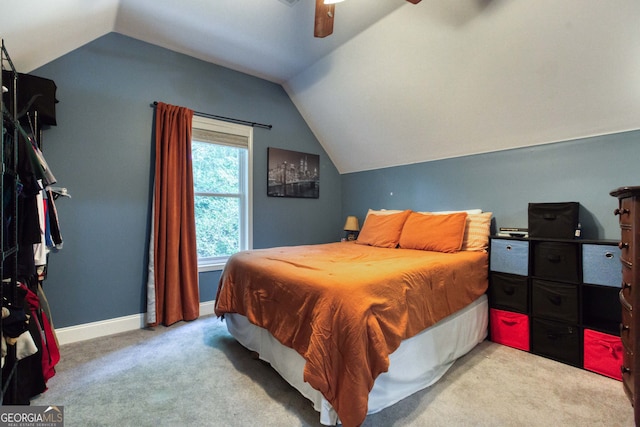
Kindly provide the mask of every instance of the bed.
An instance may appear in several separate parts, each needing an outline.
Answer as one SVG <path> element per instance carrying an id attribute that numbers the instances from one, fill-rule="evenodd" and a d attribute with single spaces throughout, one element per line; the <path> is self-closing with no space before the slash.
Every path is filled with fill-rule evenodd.
<path id="1" fill-rule="evenodd" d="M 216 300 L 215 313 L 225 319 L 229 332 L 244 346 L 259 353 L 260 358 L 270 363 L 280 375 L 312 402 L 325 426 L 340 423 L 348 427 L 361 425 L 367 414 L 374 413 L 437 381 L 457 358 L 465 354 L 486 337 L 487 315 L 488 255 L 485 250 L 491 213 L 459 212 L 434 214 L 405 211 L 378 212 L 370 210 L 357 241 L 243 251 L 230 258 L 222 274 Z"/>

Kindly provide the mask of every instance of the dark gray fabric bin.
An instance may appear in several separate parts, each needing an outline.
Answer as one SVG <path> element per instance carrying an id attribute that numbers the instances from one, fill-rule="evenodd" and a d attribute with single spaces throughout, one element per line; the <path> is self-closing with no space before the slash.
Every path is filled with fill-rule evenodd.
<path id="1" fill-rule="evenodd" d="M 577 283 L 580 283 L 580 273 L 579 250 L 578 244 L 571 242 L 535 242 L 533 245 L 533 276 L 539 278 Z"/>
<path id="2" fill-rule="evenodd" d="M 491 305 L 499 308 L 522 313 L 527 313 L 528 307 L 528 281 L 527 277 L 502 273 L 492 273 L 490 277 L 489 298 Z"/>
<path id="3" fill-rule="evenodd" d="M 548 238 L 571 239 L 576 237 L 576 231 L 578 227 L 579 219 L 579 202 L 561 202 L 559 203 L 529 203 L 528 208 L 528 227 L 529 237 L 534 238 Z"/>
<path id="4" fill-rule="evenodd" d="M 582 367 L 581 336 L 581 331 L 577 326 L 548 320 L 533 318 L 531 326 L 531 351 L 535 354 L 541 355 L 552 359 L 578 367 Z"/>
<path id="5" fill-rule="evenodd" d="M 577 285 L 534 279 L 532 282 L 532 311 L 537 316 L 553 319 L 560 321 L 577 324 L 578 322 L 578 289 Z"/>

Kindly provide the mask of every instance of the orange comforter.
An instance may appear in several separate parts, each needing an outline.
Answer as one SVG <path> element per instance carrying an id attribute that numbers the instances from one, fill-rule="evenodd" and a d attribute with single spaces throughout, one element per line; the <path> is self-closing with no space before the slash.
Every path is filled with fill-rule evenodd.
<path id="1" fill-rule="evenodd" d="M 472 302 L 486 291 L 488 283 L 488 254 L 479 252 L 460 252 L 452 254 L 417 250 L 380 248 L 350 243 L 327 244 L 254 250 L 237 253 L 228 262 L 222 275 L 215 305 L 215 315 L 222 316 L 226 313 L 238 313 L 246 316 L 251 323 L 266 329 L 284 345 L 293 348 L 306 360 L 304 379 L 331 403 L 345 427 L 358 426 L 366 419 L 369 393 L 377 376 L 388 369 L 390 355 L 401 342 Z"/>

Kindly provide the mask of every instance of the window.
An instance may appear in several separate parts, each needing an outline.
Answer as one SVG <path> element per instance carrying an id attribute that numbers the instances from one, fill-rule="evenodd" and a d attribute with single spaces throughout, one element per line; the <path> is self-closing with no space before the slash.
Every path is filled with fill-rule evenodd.
<path id="1" fill-rule="evenodd" d="M 192 127 L 192 158 L 194 185 L 196 234 L 199 271 L 206 271 L 222 269 L 228 257 L 239 251 L 250 249 L 252 242 L 252 196 L 252 127 L 194 116 Z"/>

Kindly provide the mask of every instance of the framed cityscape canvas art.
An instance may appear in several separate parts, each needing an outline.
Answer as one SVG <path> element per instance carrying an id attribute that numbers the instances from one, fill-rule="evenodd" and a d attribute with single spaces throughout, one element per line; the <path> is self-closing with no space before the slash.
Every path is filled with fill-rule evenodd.
<path id="1" fill-rule="evenodd" d="M 319 198 L 319 166 L 320 156 L 318 155 L 270 147 L 268 147 L 268 196 L 275 197 L 312 198 Z"/>

